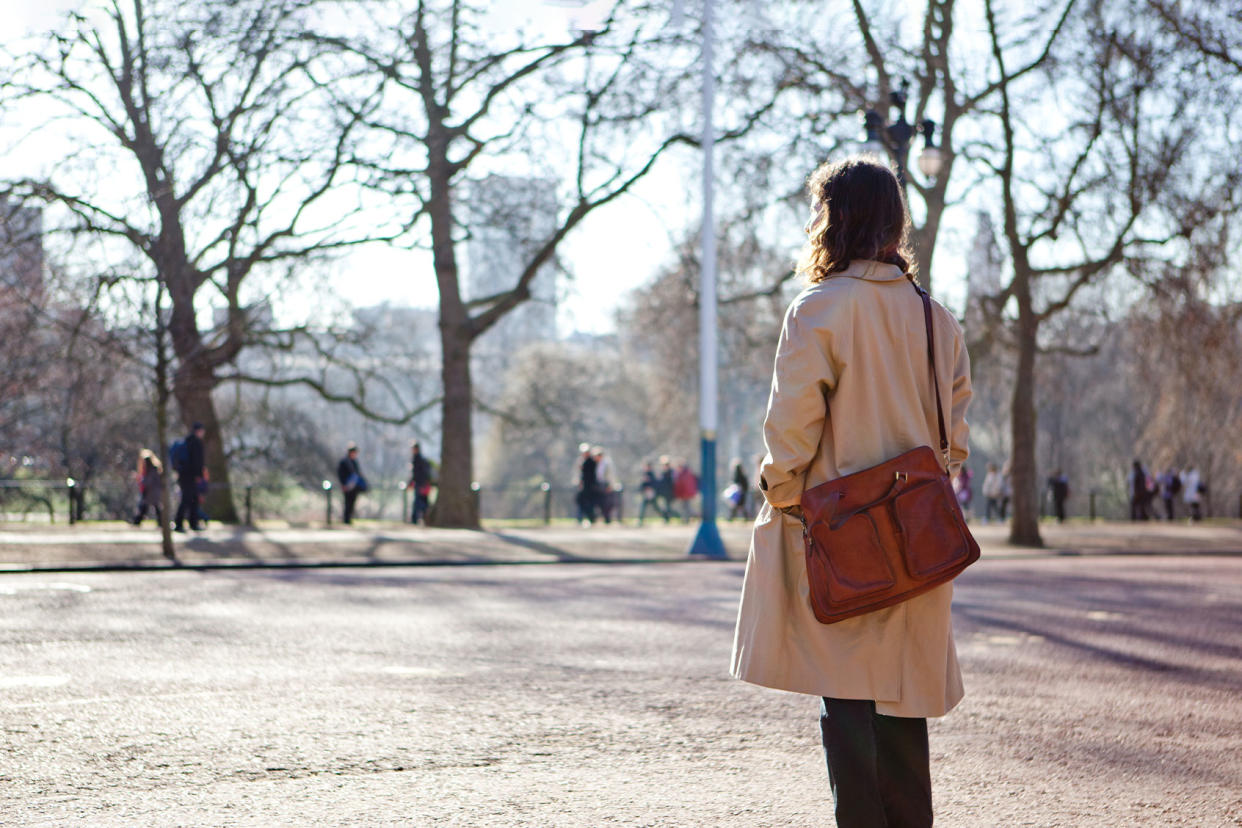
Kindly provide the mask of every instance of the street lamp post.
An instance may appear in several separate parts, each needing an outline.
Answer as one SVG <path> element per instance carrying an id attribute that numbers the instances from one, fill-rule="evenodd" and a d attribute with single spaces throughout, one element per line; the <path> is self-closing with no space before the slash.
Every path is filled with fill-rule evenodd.
<path id="1" fill-rule="evenodd" d="M 717 304 L 716 291 L 716 254 L 713 203 L 714 162 L 713 155 L 715 136 L 713 118 L 715 87 L 713 65 L 713 0 L 703 0 L 701 62 L 703 167 L 702 172 L 703 210 L 702 218 L 699 310 L 700 336 L 700 397 L 699 401 L 701 464 L 700 494 L 701 498 L 701 523 L 689 550 L 690 555 L 725 559 L 726 554 L 716 523 L 716 439 L 718 423 Z M 584 22 L 575 18 L 570 24 L 577 34 L 591 34 L 603 27 L 602 17 Z M 674 0 L 672 26 L 680 24 L 683 0 Z M 586 0 L 563 0 L 563 4 L 579 11 L 590 5 Z"/>
<path id="2" fill-rule="evenodd" d="M 863 114 L 865 137 L 863 152 L 879 155 L 887 155 L 895 162 L 898 178 L 904 188 L 908 183 L 906 165 L 910 144 L 916 134 L 924 136 L 924 147 L 917 160 L 918 169 L 927 179 L 935 179 L 940 172 L 942 159 L 939 148 L 935 146 L 934 139 L 936 124 L 931 118 L 922 120 L 917 129 L 906 120 L 905 109 L 908 99 L 909 81 L 903 80 L 900 88 L 890 92 L 890 107 L 897 109 L 897 119 L 890 124 L 886 124 L 885 115 L 873 108 L 867 109 Z"/>
<path id="3" fill-rule="evenodd" d="M 704 0 L 702 22 L 702 132 L 703 166 L 702 175 L 703 205 L 702 209 L 699 313 L 700 331 L 700 371 L 701 523 L 689 550 L 690 555 L 724 559 L 726 554 L 716 523 L 716 439 L 718 424 L 717 306 L 716 287 L 716 250 L 713 205 L 714 161 L 713 155 L 715 138 L 713 118 L 715 87 L 713 65 L 713 0 Z"/>

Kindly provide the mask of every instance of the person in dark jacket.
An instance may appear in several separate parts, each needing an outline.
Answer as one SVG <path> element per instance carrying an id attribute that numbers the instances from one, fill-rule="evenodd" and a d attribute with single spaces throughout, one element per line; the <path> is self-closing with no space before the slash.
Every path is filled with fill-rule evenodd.
<path id="1" fill-rule="evenodd" d="M 202 529 L 200 521 L 200 487 L 206 479 L 204 436 L 205 429 L 202 423 L 194 422 L 190 432 L 184 439 L 184 446 L 177 464 L 178 484 L 181 496 L 174 520 L 174 532 L 185 532 L 184 524 L 188 518 L 191 529 L 198 531 Z"/>
<path id="2" fill-rule="evenodd" d="M 731 509 L 729 519 L 732 520 L 741 517 L 749 520 L 748 500 L 750 484 L 740 459 L 735 459 L 732 479 L 732 483 L 738 489 L 731 499 Z"/>
<path id="3" fill-rule="evenodd" d="M 347 448 L 347 454 L 338 464 L 337 475 L 343 491 L 344 506 L 343 513 L 343 522 L 348 525 L 352 520 L 355 505 L 358 495 L 367 490 L 367 484 L 361 473 L 358 458 L 358 446 L 352 443 Z"/>
<path id="4" fill-rule="evenodd" d="M 583 443 L 578 447 L 581 453 L 580 457 L 578 490 L 576 498 L 577 508 L 577 518 L 581 524 L 586 525 L 593 523 L 595 519 L 598 502 L 599 486 L 597 472 L 597 462 L 588 443 Z"/>
<path id="5" fill-rule="evenodd" d="M 661 468 L 658 480 L 657 495 L 660 499 L 662 504 L 661 510 L 667 524 L 671 517 L 680 517 L 679 513 L 674 510 L 673 505 L 675 493 L 674 474 L 670 458 L 666 455 L 659 458 Z"/>
<path id="6" fill-rule="evenodd" d="M 426 523 L 426 517 L 429 507 L 429 496 L 432 486 L 432 471 L 431 464 L 421 452 L 420 444 L 415 440 L 411 445 L 411 476 L 408 486 L 414 493 L 413 507 L 411 517 L 411 523 L 417 524 L 422 520 Z"/>
<path id="7" fill-rule="evenodd" d="M 1054 513 L 1058 522 L 1063 523 L 1066 518 L 1066 511 L 1065 504 L 1070 492 L 1068 478 L 1061 470 L 1057 469 L 1047 482 L 1053 502 Z"/>
<path id="8" fill-rule="evenodd" d="M 659 501 L 659 493 L 660 482 L 655 472 L 651 462 L 646 462 L 644 468 L 639 488 L 642 499 L 638 515 L 638 525 L 642 526 L 648 507 L 651 507 L 668 522 L 667 516 Z"/>

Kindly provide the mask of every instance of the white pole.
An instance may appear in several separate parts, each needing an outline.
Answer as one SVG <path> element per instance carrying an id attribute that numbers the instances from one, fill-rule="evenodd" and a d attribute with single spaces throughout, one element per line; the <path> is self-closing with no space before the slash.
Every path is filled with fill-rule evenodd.
<path id="1" fill-rule="evenodd" d="M 713 191 L 714 167 L 714 94 L 712 0 L 704 0 L 702 61 L 703 157 L 702 187 L 703 195 L 701 242 L 700 344 L 701 349 L 700 422 L 704 437 L 714 440 L 717 427 L 716 278 L 716 243 L 714 227 Z"/>
<path id="2" fill-rule="evenodd" d="M 713 121 L 714 101 L 713 36 L 713 17 L 712 0 L 704 0 L 702 23 L 703 209 L 701 234 L 700 345 L 701 509 L 702 523 L 691 548 L 691 554 L 725 558 L 725 551 L 715 523 L 718 492 L 716 482 L 716 440 L 718 424 L 717 304 L 716 287 L 716 250 L 713 207 L 714 149 L 715 134 Z"/>

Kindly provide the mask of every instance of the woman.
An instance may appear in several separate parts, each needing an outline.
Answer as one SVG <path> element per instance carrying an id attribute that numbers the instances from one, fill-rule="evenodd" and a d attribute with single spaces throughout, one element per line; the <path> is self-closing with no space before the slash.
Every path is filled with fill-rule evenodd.
<path id="1" fill-rule="evenodd" d="M 1001 501 L 1003 490 L 1003 482 L 1000 470 L 995 463 L 989 463 L 982 487 L 982 493 L 986 500 L 985 523 L 990 523 L 994 514 L 1001 517 Z"/>
<path id="2" fill-rule="evenodd" d="M 148 508 L 152 508 L 158 524 L 162 519 L 162 491 L 163 487 L 161 462 L 151 450 L 145 448 L 140 451 L 136 476 L 140 492 L 140 496 L 135 513 L 131 520 L 132 525 L 138 526 L 145 517 Z"/>
<path id="3" fill-rule="evenodd" d="M 951 584 L 945 584 L 898 605 L 828 625 L 817 622 L 809 602 L 800 512 L 801 492 L 826 481 L 873 466 L 915 447 L 938 444 L 938 426 L 928 362 L 923 304 L 914 286 L 907 237 L 908 219 L 897 180 L 888 168 L 870 161 L 854 159 L 817 168 L 808 184 L 813 213 L 807 227 L 809 242 L 798 267 L 810 283 L 788 308 L 779 342 L 764 431 L 767 454 L 761 467 L 760 486 L 766 501 L 755 523 L 736 629 L 732 674 L 751 683 L 821 697 L 821 731 L 839 827 L 926 826 L 933 824 L 926 717 L 946 714 L 964 695 L 950 624 Z M 935 365 L 950 432 L 950 464 L 955 474 L 967 456 L 966 408 L 971 396 L 968 359 L 961 328 L 949 312 L 934 302 Z"/>
<path id="4" fill-rule="evenodd" d="M 750 484 L 740 459 L 735 458 L 732 462 L 733 467 L 732 486 L 736 488 L 736 494 L 731 497 L 731 509 L 729 519 L 733 520 L 739 517 L 749 518 L 747 499 L 749 495 Z"/>

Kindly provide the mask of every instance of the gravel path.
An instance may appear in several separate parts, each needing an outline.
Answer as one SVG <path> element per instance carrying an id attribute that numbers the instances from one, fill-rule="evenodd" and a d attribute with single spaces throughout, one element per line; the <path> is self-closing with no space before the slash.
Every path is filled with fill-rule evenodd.
<path id="1" fill-rule="evenodd" d="M 815 826 L 831 824 L 831 801 L 818 744 L 815 700 L 744 685 L 725 675 L 742 568 L 737 562 L 336 570 L 0 575 L 0 825 L 111 826 L 423 825 L 428 826 Z M 956 622 L 968 696 L 955 712 L 931 724 L 938 825 L 964 828 L 1006 826 L 1242 826 L 1242 558 L 1213 556 L 1149 557 L 987 558 L 958 580 Z"/>

